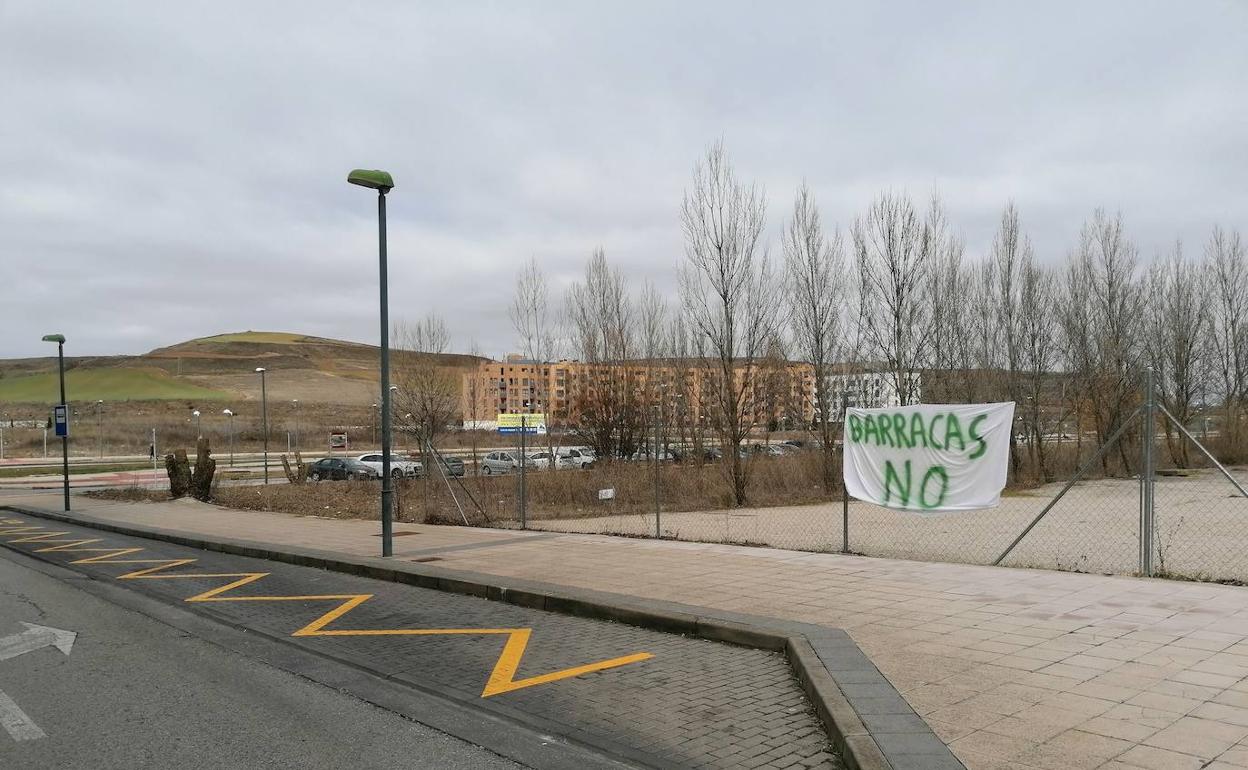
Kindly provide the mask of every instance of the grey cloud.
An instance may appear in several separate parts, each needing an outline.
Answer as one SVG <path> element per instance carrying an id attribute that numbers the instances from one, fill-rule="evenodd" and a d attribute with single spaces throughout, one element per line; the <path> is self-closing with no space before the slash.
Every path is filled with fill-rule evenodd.
<path id="1" fill-rule="evenodd" d="M 1044 260 L 1060 260 L 1093 207 L 1120 209 L 1146 257 L 1181 236 L 1194 249 L 1214 222 L 1244 229 L 1248 53 L 1239 39 L 1248 11 L 1237 3 L 965 4 L 900 3 L 859 8 L 822 3 L 366 3 L 80 3 L 7 0 L 0 16 L 0 282 L 6 305 L 0 357 L 47 353 L 37 338 L 53 328 L 66 332 L 75 353 L 137 352 L 193 336 L 247 328 L 297 331 L 375 341 L 376 260 L 373 200 L 343 180 L 352 166 L 388 167 L 399 183 L 390 200 L 393 302 L 398 317 L 436 310 L 449 319 L 462 349 L 474 338 L 491 354 L 514 347 L 506 312 L 511 281 L 522 262 L 535 255 L 560 286 L 575 277 L 593 247 L 600 245 L 636 279 L 649 278 L 672 295 L 681 246 L 676 210 L 692 164 L 710 141 L 724 136 L 742 175 L 766 187 L 774 235 L 802 178 L 811 181 L 827 218 L 845 227 L 881 189 L 939 190 L 973 254 L 987 247 L 1000 208 L 1013 197 Z"/>

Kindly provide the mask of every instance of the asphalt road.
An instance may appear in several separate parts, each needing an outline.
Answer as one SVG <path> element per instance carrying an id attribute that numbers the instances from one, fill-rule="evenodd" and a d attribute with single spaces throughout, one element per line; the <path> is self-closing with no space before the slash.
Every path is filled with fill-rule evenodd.
<path id="1" fill-rule="evenodd" d="M 357 696 L 531 767 L 564 770 L 634 767 L 839 767 L 817 718 L 782 655 L 398 583 L 198 549 L 18 514 L 0 515 L 0 553 L 13 560 L 12 550 L 36 558 L 63 583 L 148 615 L 184 631 Z M 203 709 L 228 722 L 203 730 L 203 736 L 231 736 L 211 749 L 227 752 L 284 735 L 299 760 L 325 746 L 325 766 L 456 767 L 483 757 L 425 750 L 435 740 L 426 732 L 403 748 L 392 744 L 369 755 L 349 714 L 338 720 L 349 727 L 326 731 L 338 708 L 312 708 L 324 689 L 275 696 L 230 659 L 207 666 L 176 645 L 166 658 L 144 652 L 152 633 L 142 629 L 100 652 L 106 686 L 96 685 L 90 650 L 77 646 L 69 656 L 47 647 L 10 660 L 0 636 L 0 688 L 7 692 L 49 736 L 29 743 L 36 751 L 80 722 L 91 725 L 75 752 L 112 735 L 110 746 L 142 746 L 154 732 L 156 744 L 182 748 L 177 729 L 198 730 L 199 686 L 237 687 L 256 700 L 252 710 L 229 714 L 231 689 Z M 70 611 L 29 621 L 86 633 L 91 622 L 113 619 L 98 605 L 84 624 Z M 144 720 L 164 708 L 129 705 L 167 699 L 181 708 L 180 717 L 150 727 Z M 9 685 L 10 666 L 44 660 L 50 671 Z M 266 760 L 226 754 L 215 766 L 283 766 Z M 75 713 L 77 698 L 117 710 L 100 717 Z M 137 655 L 167 664 L 149 672 L 127 667 Z M 142 760 L 173 767 L 157 749 Z M 288 702 L 309 710 L 309 729 L 299 711 L 285 712 Z M 37 692 L 43 678 L 56 683 L 56 692 Z M 124 719 L 129 708 L 140 709 L 138 719 Z M 44 607 L 34 595 L 27 611 Z M 103 766 L 143 766 L 134 761 Z M 11 584 L 0 572 L 0 587 Z"/>
<path id="2" fill-rule="evenodd" d="M 490 752 L 340 692 L 234 652 L 76 588 L 90 579 L 0 548 L 0 692 L 0 725 L 27 738 L 15 741 L 10 730 L 0 729 L 0 768 L 286 768 L 514 768 L 519 766 Z M 43 642 L 23 622 L 75 632 L 68 656 L 51 644 L 16 655 L 20 650 Z M 26 632 L 30 641 L 3 641 Z M 26 718 L 26 724 L 12 711 L 15 706 Z"/>

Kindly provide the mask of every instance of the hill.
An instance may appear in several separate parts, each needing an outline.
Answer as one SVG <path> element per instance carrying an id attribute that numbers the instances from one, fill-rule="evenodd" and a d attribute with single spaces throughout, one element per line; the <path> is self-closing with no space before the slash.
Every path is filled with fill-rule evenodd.
<path id="1" fill-rule="evenodd" d="M 154 368 L 115 367 L 111 368 L 83 368 L 68 370 L 66 374 L 66 389 L 74 401 L 168 400 L 175 399 L 218 400 L 228 397 L 227 393 L 198 385 L 172 377 L 162 370 Z M 59 397 L 59 379 L 55 371 L 0 378 L 0 402 L 55 404 Z"/>
<path id="2" fill-rule="evenodd" d="M 260 380 L 254 369 L 265 367 L 268 398 L 346 404 L 367 404 L 377 400 L 379 350 L 373 345 L 290 333 L 246 331 L 193 339 L 136 356 L 67 358 L 67 387 L 71 400 L 140 400 L 260 398 Z M 0 402 L 47 403 L 56 400 L 55 358 L 0 360 Z M 475 366 L 482 358 L 457 354 L 420 354 L 396 351 L 392 365 L 397 368 L 416 360 L 432 358 L 435 366 L 459 372 Z"/>

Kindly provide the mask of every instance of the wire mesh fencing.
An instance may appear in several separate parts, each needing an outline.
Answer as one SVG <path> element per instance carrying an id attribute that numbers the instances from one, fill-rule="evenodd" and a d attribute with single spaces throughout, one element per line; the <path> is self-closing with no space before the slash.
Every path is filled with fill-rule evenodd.
<path id="1" fill-rule="evenodd" d="M 1033 488 L 1007 488 L 998 508 L 926 516 L 841 498 L 839 454 L 832 472 L 837 484 L 830 495 L 823 482 L 822 453 L 811 449 L 747 457 L 752 498 L 766 504 L 734 506 L 733 488 L 723 460 L 712 462 L 601 462 L 588 469 L 529 467 L 522 481 L 515 469 L 500 475 L 469 475 L 458 483 L 474 497 L 453 508 L 445 492 L 431 491 L 423 504 L 446 522 L 552 531 L 761 546 L 810 552 L 848 552 L 878 557 L 1037 568 L 1109 574 L 1154 574 L 1195 579 L 1248 582 L 1248 496 L 1235 480 L 1243 468 L 1220 469 L 1191 436 L 1188 454 L 1180 455 L 1154 431 L 1152 460 L 1145 461 L 1143 413 L 1098 456 L 1089 447 L 1062 447 L 1078 460 L 1061 467 L 1085 466 L 1083 476 L 1070 471 L 1058 481 Z M 1145 489 L 1151 489 L 1151 504 L 1145 512 Z M 1154 425 L 1169 417 L 1158 413 Z M 1152 554 L 1146 564 L 1142 548 Z"/>

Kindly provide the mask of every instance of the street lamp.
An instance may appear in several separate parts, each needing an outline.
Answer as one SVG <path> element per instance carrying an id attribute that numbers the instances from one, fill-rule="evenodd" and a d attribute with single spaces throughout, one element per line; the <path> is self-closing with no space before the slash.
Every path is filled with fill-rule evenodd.
<path id="1" fill-rule="evenodd" d="M 201 421 L 201 414 L 199 410 L 193 410 L 192 415 L 195 419 L 196 423 L 197 441 L 202 438 Z"/>
<path id="2" fill-rule="evenodd" d="M 222 414 L 229 418 L 228 434 L 229 440 L 229 444 L 230 466 L 233 467 L 234 463 L 234 413 L 228 408 L 223 410 Z"/>
<path id="3" fill-rule="evenodd" d="M 269 481 L 268 466 L 268 439 L 267 408 L 266 369 L 262 367 L 257 367 L 254 371 L 260 375 L 262 388 L 262 420 L 263 444 L 264 483 L 267 485 Z"/>
<path id="4" fill-rule="evenodd" d="M 101 409 L 103 404 L 103 400 L 97 400 L 96 405 L 97 427 L 97 436 L 99 445 L 98 454 L 101 459 L 103 458 L 103 440 L 101 414 Z"/>
<path id="5" fill-rule="evenodd" d="M 377 412 L 378 404 L 376 403 L 371 404 L 370 413 L 371 417 L 370 422 L 370 447 L 376 444 L 376 433 L 378 417 Z"/>
<path id="6" fill-rule="evenodd" d="M 69 419 L 65 387 L 63 346 L 64 348 L 65 338 L 62 334 L 50 334 L 42 337 L 42 341 L 58 343 L 58 359 L 60 398 L 60 403 L 57 408 L 61 413 L 64 424 L 62 431 L 63 487 L 64 511 L 70 511 L 68 454 L 68 443 Z"/>
<path id="7" fill-rule="evenodd" d="M 296 453 L 299 449 L 299 399 L 292 399 L 295 415 L 294 447 Z"/>
<path id="8" fill-rule="evenodd" d="M 382 530 L 382 556 L 392 556 L 392 533 L 393 485 L 390 476 L 391 447 L 389 355 L 388 290 L 386 225 L 386 195 L 395 185 L 389 172 L 378 170 L 355 169 L 348 174 L 348 183 L 378 191 L 380 332 L 380 372 L 382 396 L 381 414 L 382 426 L 382 491 L 381 508 Z"/>

